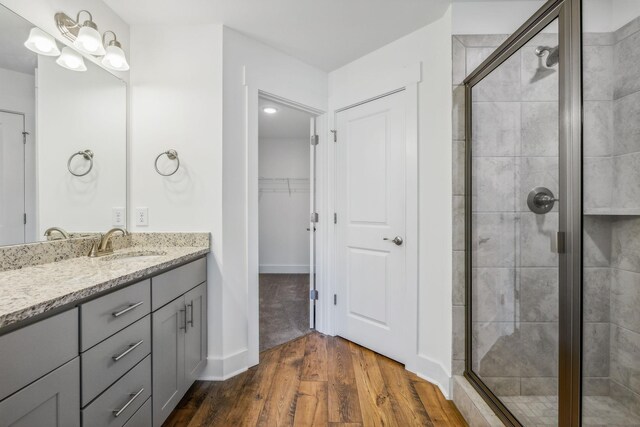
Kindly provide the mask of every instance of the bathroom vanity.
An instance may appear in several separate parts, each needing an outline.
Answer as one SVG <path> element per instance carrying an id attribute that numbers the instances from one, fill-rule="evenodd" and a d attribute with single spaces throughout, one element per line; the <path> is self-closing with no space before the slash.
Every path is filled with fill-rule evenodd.
<path id="1" fill-rule="evenodd" d="M 0 426 L 18 425 L 25 426 L 160 426 L 206 365 L 207 324 L 206 255 L 210 250 L 207 245 L 145 248 L 131 247 L 115 251 L 113 255 L 97 258 L 82 257 L 0 272 Z"/>

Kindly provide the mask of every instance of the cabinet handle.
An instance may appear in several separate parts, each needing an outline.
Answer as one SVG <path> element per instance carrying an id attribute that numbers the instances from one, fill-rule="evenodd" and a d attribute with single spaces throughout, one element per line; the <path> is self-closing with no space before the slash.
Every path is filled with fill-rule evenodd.
<path id="1" fill-rule="evenodd" d="M 118 417 L 132 404 L 134 400 L 140 396 L 143 392 L 145 388 L 141 388 L 137 393 L 134 393 L 130 394 L 131 398 L 128 402 L 123 405 L 119 410 L 113 410 L 113 413 L 114 417 Z"/>
<path id="2" fill-rule="evenodd" d="M 184 308 L 179 310 L 180 313 L 183 313 L 184 326 L 180 326 L 179 329 L 184 330 L 186 333 L 187 327 L 187 321 L 186 310 L 186 306 L 185 304 Z"/>
<path id="3" fill-rule="evenodd" d="M 139 346 L 144 342 L 144 340 L 140 340 L 139 342 L 130 345 L 129 348 L 120 354 L 116 356 L 111 357 L 114 361 L 118 361 Z"/>
<path id="4" fill-rule="evenodd" d="M 145 302 L 141 301 L 140 302 L 133 304 L 130 305 L 126 308 L 120 311 L 112 313 L 113 317 L 118 317 L 140 306 Z"/>
<path id="5" fill-rule="evenodd" d="M 192 328 L 194 327 L 193 316 L 193 301 L 191 301 L 191 303 L 186 307 L 190 307 L 190 319 L 188 322 Z"/>

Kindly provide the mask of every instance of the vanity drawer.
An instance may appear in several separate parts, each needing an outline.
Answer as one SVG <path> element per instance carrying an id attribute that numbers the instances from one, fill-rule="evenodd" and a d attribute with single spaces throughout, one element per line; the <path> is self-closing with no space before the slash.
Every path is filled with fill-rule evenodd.
<path id="1" fill-rule="evenodd" d="M 99 394 L 108 387 L 150 353 L 151 347 L 151 327 L 150 314 L 141 319 L 82 354 L 82 406 L 86 405 Z"/>
<path id="2" fill-rule="evenodd" d="M 86 408 L 82 410 L 83 426 L 102 427 L 122 427 L 150 396 L 151 392 L 151 355 L 148 356 L 102 394 Z"/>
<path id="3" fill-rule="evenodd" d="M 152 278 L 152 311 L 154 311 L 200 284 L 206 281 L 206 259 L 202 258 Z"/>
<path id="4" fill-rule="evenodd" d="M 150 397 L 127 422 L 123 427 L 152 427 L 152 401 Z"/>
<path id="5" fill-rule="evenodd" d="M 78 355 L 78 310 L 75 308 L 1 336 L 0 337 L 0 400 L 13 393 L 69 361 Z"/>
<path id="6" fill-rule="evenodd" d="M 80 334 L 81 350 L 84 351 L 141 318 L 150 312 L 150 280 L 146 280 L 80 305 L 81 321 Z"/>

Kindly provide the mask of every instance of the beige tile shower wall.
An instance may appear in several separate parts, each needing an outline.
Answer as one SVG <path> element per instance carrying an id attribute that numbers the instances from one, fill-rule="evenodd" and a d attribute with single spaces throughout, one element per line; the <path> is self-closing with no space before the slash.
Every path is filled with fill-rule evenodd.
<path id="1" fill-rule="evenodd" d="M 473 193 L 482 197 L 474 197 L 474 242 L 485 242 L 475 247 L 473 277 L 477 291 L 474 298 L 474 369 L 498 395 L 547 395 L 556 393 L 558 354 L 558 274 L 556 257 L 549 251 L 549 233 L 557 228 L 557 209 L 545 216 L 532 214 L 526 206 L 526 193 L 535 186 L 546 186 L 558 195 L 558 133 L 557 72 L 537 80 L 538 59 L 534 52 L 536 45 L 557 45 L 557 35 L 541 34 L 474 88 L 474 172 Z M 464 89 L 461 85 L 463 78 L 485 59 L 507 36 L 465 36 L 453 36 L 453 205 L 454 209 L 453 262 L 454 291 L 453 296 L 453 365 L 455 375 L 464 372 L 465 311 L 464 172 L 465 137 L 464 128 Z M 591 394 L 609 394 L 609 308 L 608 283 L 608 256 L 593 251 L 594 267 L 587 275 L 588 288 L 594 302 L 588 308 L 584 342 L 589 345 L 585 367 L 587 392 Z M 594 150 L 600 143 L 593 142 Z"/>

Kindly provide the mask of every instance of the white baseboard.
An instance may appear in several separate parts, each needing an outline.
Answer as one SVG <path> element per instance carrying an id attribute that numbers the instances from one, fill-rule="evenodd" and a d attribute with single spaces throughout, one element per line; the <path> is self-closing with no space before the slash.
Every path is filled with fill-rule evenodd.
<path id="1" fill-rule="evenodd" d="M 203 371 L 199 376 L 199 380 L 208 381 L 223 381 L 235 376 L 247 370 L 248 366 L 247 360 L 248 356 L 248 349 L 244 349 L 240 351 L 225 357 L 214 357 L 212 356 L 207 358 L 207 364 Z"/>
<path id="2" fill-rule="evenodd" d="M 419 377 L 424 379 L 439 387 L 446 399 L 451 400 L 451 382 L 452 378 L 441 364 L 423 355 L 418 355 L 417 359 L 418 363 L 418 369 L 416 373 Z"/>
<path id="3" fill-rule="evenodd" d="M 310 274 L 310 265 L 259 265 L 259 273 L 264 274 Z"/>

